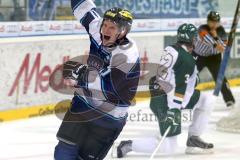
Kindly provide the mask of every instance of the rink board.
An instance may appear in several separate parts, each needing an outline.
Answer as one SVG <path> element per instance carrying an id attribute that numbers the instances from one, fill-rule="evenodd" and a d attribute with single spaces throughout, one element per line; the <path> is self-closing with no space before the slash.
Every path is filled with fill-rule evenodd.
<path id="1" fill-rule="evenodd" d="M 0 69 L 1 67 L 0 86 L 1 90 L 0 95 L 0 121 L 6 121 L 32 117 L 45 115 L 54 113 L 55 105 L 57 102 L 67 99 L 71 99 L 72 95 L 65 95 L 52 90 L 49 86 L 48 79 L 50 75 L 56 67 L 69 59 L 81 55 L 87 55 L 89 48 L 89 41 L 87 35 L 73 35 L 71 36 L 47 36 L 35 37 L 13 38 L 1 38 L 0 43 Z M 156 64 L 160 58 L 162 52 L 163 52 L 165 41 L 165 36 L 174 36 L 176 32 L 161 33 L 163 32 L 154 32 L 150 33 L 134 33 L 130 35 L 137 43 L 141 57 L 142 69 L 142 76 L 140 82 L 144 81 L 147 85 L 149 76 L 144 75 L 144 65 L 149 63 Z M 150 96 L 145 88 L 145 91 L 138 93 L 136 97 L 137 101 L 144 100 Z M 199 89 L 210 89 L 214 87 L 214 82 L 208 82 L 199 84 Z M 235 86 L 240 85 L 240 80 L 237 75 L 230 83 L 231 86 Z M 151 72 L 155 73 L 156 68 L 151 68 Z"/>
<path id="2" fill-rule="evenodd" d="M 0 122 L 6 121 L 10 121 L 15 120 L 29 118 L 41 116 L 47 116 L 45 115 L 55 114 L 56 108 L 56 104 L 44 104 L 46 105 L 31 106 L 15 109 L 3 111 L 0 112 Z M 196 87 L 198 88 L 196 89 L 204 90 L 213 89 L 215 86 L 214 82 L 207 82 L 206 83 L 202 83 Z M 240 86 L 240 79 L 232 79 L 234 80 L 229 80 L 229 83 L 231 87 L 233 87 Z M 148 98 L 139 98 L 135 97 L 138 102 L 144 101 Z M 150 95 L 147 93 L 145 93 L 146 97 Z M 69 103 L 65 105 L 68 106 L 71 104 Z M 63 109 L 63 110 L 67 108 L 68 107 L 64 108 Z"/>

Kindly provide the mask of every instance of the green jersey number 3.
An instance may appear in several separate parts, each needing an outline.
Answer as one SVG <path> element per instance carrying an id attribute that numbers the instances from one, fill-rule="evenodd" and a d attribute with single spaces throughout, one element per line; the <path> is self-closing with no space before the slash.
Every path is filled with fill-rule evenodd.
<path id="1" fill-rule="evenodd" d="M 185 83 L 187 84 L 189 81 L 190 76 L 191 75 L 187 74 L 185 76 Z"/>

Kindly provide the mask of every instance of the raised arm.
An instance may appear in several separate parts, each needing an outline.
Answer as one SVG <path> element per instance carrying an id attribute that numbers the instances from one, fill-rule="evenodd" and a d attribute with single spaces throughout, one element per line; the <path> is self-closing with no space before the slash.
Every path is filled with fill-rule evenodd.
<path id="1" fill-rule="evenodd" d="M 96 6 L 93 2 L 92 0 L 71 0 L 71 5 L 73 13 L 73 14 L 78 21 L 83 25 L 90 36 L 95 37 L 93 38 L 99 37 L 99 33 L 101 17 L 99 15 L 96 11 Z"/>

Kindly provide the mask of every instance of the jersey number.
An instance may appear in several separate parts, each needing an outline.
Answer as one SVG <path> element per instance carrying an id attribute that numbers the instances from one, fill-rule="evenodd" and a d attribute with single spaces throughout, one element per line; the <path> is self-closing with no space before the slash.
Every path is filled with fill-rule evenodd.
<path id="1" fill-rule="evenodd" d="M 185 76 L 185 83 L 187 84 L 189 81 L 190 76 L 191 75 L 187 74 Z"/>

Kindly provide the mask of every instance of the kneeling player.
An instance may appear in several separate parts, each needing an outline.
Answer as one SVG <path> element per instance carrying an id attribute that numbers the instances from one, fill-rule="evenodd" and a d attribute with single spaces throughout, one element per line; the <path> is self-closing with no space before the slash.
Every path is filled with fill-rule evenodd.
<path id="1" fill-rule="evenodd" d="M 171 46 L 166 47 L 164 55 L 161 58 L 159 68 L 156 76 L 155 76 L 150 79 L 150 86 L 151 98 L 150 107 L 154 114 L 157 116 L 162 137 L 170 126 L 170 129 L 160 148 L 163 152 L 172 152 L 177 145 L 177 137 L 181 132 L 181 109 L 194 109 L 193 117 L 193 121 L 189 128 L 186 153 L 191 154 L 204 153 L 208 153 L 212 152 L 213 144 L 204 142 L 200 137 L 200 136 L 208 124 L 209 115 L 211 111 L 213 98 L 195 89 L 198 80 L 197 69 L 195 65 L 195 61 L 191 53 L 194 47 L 194 41 L 197 35 L 197 30 L 195 26 L 191 24 L 184 24 L 179 27 L 177 37 L 177 43 Z M 149 137 L 140 139 L 126 141 L 122 141 L 117 148 L 117 156 L 120 158 L 125 156 L 128 152 L 133 151 L 138 152 L 153 153 L 159 143 L 157 137 Z M 170 84 L 170 89 L 165 84 Z M 165 90 L 168 88 L 168 91 Z"/>

